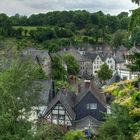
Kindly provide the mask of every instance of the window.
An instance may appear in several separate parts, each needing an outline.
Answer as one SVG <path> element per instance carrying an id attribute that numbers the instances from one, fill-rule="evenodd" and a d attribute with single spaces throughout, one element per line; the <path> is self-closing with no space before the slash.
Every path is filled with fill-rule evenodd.
<path id="1" fill-rule="evenodd" d="M 90 108 L 90 104 L 86 104 L 88 105 L 86 107 L 88 111 Z"/>
<path id="2" fill-rule="evenodd" d="M 86 105 L 87 110 L 88 110 L 91 109 L 89 110 L 97 109 L 97 104 L 95 103 L 90 103 Z"/>
<path id="3" fill-rule="evenodd" d="M 90 105 L 90 109 L 97 109 L 97 104 L 95 103 L 91 103 Z"/>

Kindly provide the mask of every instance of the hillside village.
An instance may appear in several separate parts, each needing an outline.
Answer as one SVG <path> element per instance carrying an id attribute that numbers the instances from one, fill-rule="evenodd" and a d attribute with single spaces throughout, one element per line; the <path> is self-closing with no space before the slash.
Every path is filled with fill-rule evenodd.
<path id="1" fill-rule="evenodd" d="M 62 56 L 65 54 L 71 54 L 77 61 L 80 67 L 80 71 L 78 75 L 79 79 L 75 80 L 71 80 L 71 85 L 75 84 L 75 91 L 71 91 L 64 86 L 56 93 L 55 82 L 48 77 L 48 80 L 44 80 L 36 81 L 37 83 L 41 84 L 40 99 L 40 105 L 36 108 L 40 110 L 38 116 L 33 110 L 34 114 L 33 116 L 32 114 L 30 119 L 35 121 L 38 119 L 42 118 L 46 121 L 50 123 L 58 124 L 66 127 L 65 129 L 73 128 L 80 129 L 84 129 L 89 127 L 93 130 L 96 135 L 100 126 L 104 122 L 104 117 L 103 113 L 111 113 L 110 106 L 110 101 L 112 100 L 112 96 L 109 97 L 109 95 L 103 92 L 103 87 L 108 86 L 120 81 L 128 80 L 132 80 L 138 77 L 138 72 L 132 72 L 125 66 L 130 63 L 128 56 L 140 51 L 139 48 L 133 47 L 129 50 L 122 45 L 120 46 L 118 50 L 113 50 L 111 46 L 106 45 L 104 46 L 97 46 L 93 48 L 91 47 L 87 48 L 86 50 L 82 49 L 75 49 L 75 47 L 71 47 L 68 50 L 64 49 L 56 54 Z M 21 57 L 30 57 L 38 65 L 42 67 L 44 72 L 48 75 L 51 73 L 51 57 L 55 54 L 49 54 L 48 51 L 32 48 L 27 48 L 21 51 Z M 111 78 L 107 81 L 105 85 L 99 84 L 99 80 L 97 74 L 101 67 L 105 62 L 113 73 Z"/>
<path id="2" fill-rule="evenodd" d="M 135 9 L 127 11 L 122 12 L 121 6 L 123 2 L 118 5 L 112 0 L 104 2 L 96 1 L 95 4 L 105 7 L 111 6 L 112 13 L 115 7 L 119 8 L 119 13 L 111 14 L 106 13 L 104 8 L 99 11 L 94 12 L 88 9 L 78 8 L 81 4 L 82 8 L 85 5 L 89 7 L 93 4 L 87 0 L 86 4 L 80 1 L 72 3 L 73 0 L 69 2 L 67 8 L 57 11 L 52 10 L 40 13 L 39 11 L 48 4 L 47 8 L 52 8 L 52 2 L 55 10 L 60 6 L 54 5 L 59 1 L 61 6 L 68 3 L 59 0 L 54 2 L 46 1 L 30 2 L 14 0 L 15 2 L 8 2 L 13 6 L 17 4 L 15 11 L 24 5 L 22 9 L 26 15 L 14 14 L 11 9 L 10 13 L 0 13 L 0 140 L 140 140 L 140 6 L 140 0 L 127 0 L 132 4 L 136 5 Z M 75 7 L 75 4 L 79 10 L 72 9 L 69 6 Z M 0 3 L 8 10 L 4 4 L 1 0 Z M 28 15 L 29 9 L 32 14 Z M 128 6 L 125 3 L 125 8 Z"/>

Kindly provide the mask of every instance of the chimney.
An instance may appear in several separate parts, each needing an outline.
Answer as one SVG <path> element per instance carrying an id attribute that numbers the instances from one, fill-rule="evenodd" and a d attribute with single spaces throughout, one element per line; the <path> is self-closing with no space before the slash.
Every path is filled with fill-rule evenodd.
<path id="1" fill-rule="evenodd" d="M 53 80 L 52 81 L 52 100 L 55 96 L 55 84 Z"/>
<path id="2" fill-rule="evenodd" d="M 50 103 L 55 96 L 55 85 L 53 79 L 51 82 L 51 88 L 49 92 L 49 101 Z"/>
<path id="3" fill-rule="evenodd" d="M 78 84 L 78 93 L 82 92 L 81 91 L 81 86 L 82 85 Z"/>
<path id="4" fill-rule="evenodd" d="M 84 81 L 85 83 L 85 89 L 89 89 L 91 85 L 91 81 L 90 80 L 86 80 Z"/>

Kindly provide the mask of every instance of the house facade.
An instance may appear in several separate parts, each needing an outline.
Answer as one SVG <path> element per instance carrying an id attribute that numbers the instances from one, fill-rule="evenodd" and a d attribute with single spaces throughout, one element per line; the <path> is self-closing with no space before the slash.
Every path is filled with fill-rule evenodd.
<path id="1" fill-rule="evenodd" d="M 105 96 L 102 94 L 100 92 L 91 82 L 89 80 L 85 82 L 85 86 L 82 90 L 81 88 L 81 92 L 77 94 L 75 93 L 70 92 L 65 89 L 63 90 L 58 94 L 49 102 L 47 110 L 44 116 L 44 120 L 48 122 L 48 123 L 52 123 L 65 126 L 65 127 L 79 129 L 83 129 L 89 127 L 89 124 L 94 131 L 95 132 L 97 132 L 98 129 L 104 120 L 104 114 L 106 111 L 107 113 Z"/>
<path id="2" fill-rule="evenodd" d="M 116 63 L 114 58 L 112 57 L 114 56 L 107 56 L 105 60 L 105 62 L 108 66 L 110 70 L 111 69 L 113 71 L 117 70 L 116 69 Z"/>
<path id="3" fill-rule="evenodd" d="M 105 55 L 101 53 L 102 54 L 92 53 L 87 53 L 86 56 L 87 57 L 92 61 L 92 75 L 97 75 L 97 73 L 100 69 L 103 64 L 106 63 L 108 65 L 109 69 L 110 69 L 114 72 L 116 69 L 116 62 L 113 56 L 108 54 Z"/>
<path id="4" fill-rule="evenodd" d="M 101 65 L 105 64 L 104 63 L 100 55 L 96 55 L 95 59 L 93 59 L 93 75 L 97 75 L 97 73 L 100 69 Z"/>

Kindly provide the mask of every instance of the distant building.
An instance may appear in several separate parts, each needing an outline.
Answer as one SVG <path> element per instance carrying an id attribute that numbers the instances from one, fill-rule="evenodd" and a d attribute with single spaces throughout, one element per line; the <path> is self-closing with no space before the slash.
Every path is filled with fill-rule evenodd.
<path id="1" fill-rule="evenodd" d="M 97 75 L 97 73 L 100 69 L 103 64 L 106 63 L 108 65 L 109 69 L 112 69 L 110 70 L 115 71 L 116 67 L 116 63 L 114 58 L 112 58 L 114 57 L 108 54 L 105 55 L 101 53 L 87 53 L 84 55 L 92 61 L 92 68 L 93 72 L 92 73 L 93 75 Z"/>
<path id="2" fill-rule="evenodd" d="M 127 68 L 126 64 L 122 64 L 121 66 L 121 64 L 117 67 L 117 71 L 122 80 L 129 80 L 134 79 L 138 77 L 138 72 L 132 72 Z"/>
<path id="3" fill-rule="evenodd" d="M 81 75 L 81 76 L 86 73 L 87 74 L 91 76 L 93 74 L 92 71 L 92 63 L 90 59 L 89 61 L 89 59 L 85 57 L 85 51 L 83 50 L 78 50 L 80 51 L 74 50 L 71 50 L 67 51 L 63 51 L 58 53 L 63 56 L 63 55 L 67 54 L 71 54 L 73 57 L 74 55 L 74 57 L 77 61 L 80 66 L 80 71 L 79 75 Z"/>
<path id="4" fill-rule="evenodd" d="M 26 48 L 28 49 L 24 49 L 22 52 L 23 56 L 27 56 L 31 57 L 34 61 L 42 67 L 45 73 L 49 75 L 50 71 L 50 63 L 51 59 L 50 61 L 50 55 L 49 57 L 48 51 L 36 49 L 34 48 Z"/>

